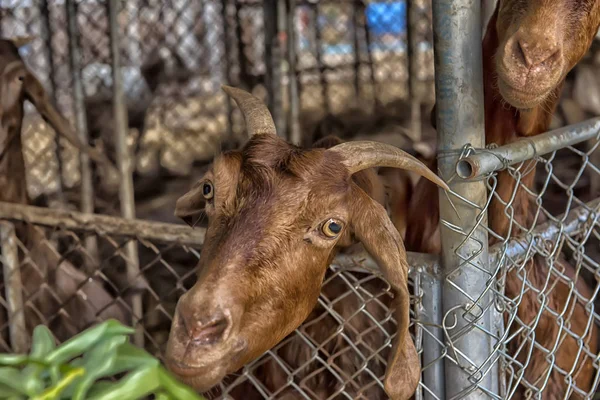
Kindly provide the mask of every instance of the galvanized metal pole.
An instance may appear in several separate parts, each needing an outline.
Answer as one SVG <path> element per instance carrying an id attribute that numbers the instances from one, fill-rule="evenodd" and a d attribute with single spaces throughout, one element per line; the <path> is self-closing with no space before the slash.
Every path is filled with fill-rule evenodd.
<path id="1" fill-rule="evenodd" d="M 427 390 L 423 390 L 423 398 L 427 400 L 441 399 L 445 399 L 443 350 L 444 335 L 443 330 L 439 328 L 442 324 L 443 315 L 442 304 L 442 286 L 439 274 L 439 262 L 432 262 L 431 268 L 421 268 L 420 274 L 421 284 L 420 288 L 422 292 L 421 303 L 422 310 L 419 318 L 423 325 L 423 329 L 427 329 L 427 334 L 423 334 L 422 345 L 423 352 L 422 357 L 422 380 Z"/>
<path id="2" fill-rule="evenodd" d="M 495 342 L 490 334 L 493 328 L 490 286 L 493 281 L 488 258 L 488 242 L 487 233 L 483 225 L 488 223 L 485 213 L 486 188 L 483 181 L 467 183 L 459 179 L 450 180 L 455 174 L 455 165 L 462 147 L 468 143 L 475 147 L 484 147 L 484 127 L 482 67 L 481 0 L 437 0 L 432 3 L 433 11 L 437 115 L 438 143 L 438 163 L 440 175 L 450 182 L 451 195 L 440 189 L 440 208 L 442 247 L 444 328 L 448 350 L 445 366 L 445 387 L 447 399 L 467 398 L 472 399 L 488 398 L 486 391 L 497 393 L 498 379 L 496 364 L 491 356 Z"/>
<path id="3" fill-rule="evenodd" d="M 119 192 L 121 213 L 124 218 L 135 219 L 135 207 L 133 181 L 132 175 L 134 164 L 127 145 L 128 121 L 127 110 L 124 97 L 122 77 L 120 67 L 119 27 L 118 20 L 119 4 L 120 0 L 109 0 L 108 6 L 112 64 L 114 120 L 115 138 L 118 166 L 120 173 L 120 188 Z M 126 252 L 127 258 L 127 276 L 130 287 L 135 288 L 140 274 L 137 242 L 132 240 L 127 243 Z M 136 330 L 134 341 L 137 346 L 143 347 L 144 341 L 142 326 L 137 324 L 143 317 L 142 299 L 140 294 L 131 295 L 132 314 L 132 323 Z"/>
<path id="4" fill-rule="evenodd" d="M 12 350 L 16 353 L 25 353 L 29 347 L 29 335 L 27 334 L 26 327 L 22 292 L 23 288 L 20 271 L 19 252 L 14 224 L 7 222 L 2 222 L 0 225 L 0 248 L 2 253 L 3 275 L 7 308 L 10 342 Z"/>
<path id="5" fill-rule="evenodd" d="M 81 59 L 79 35 L 76 18 L 76 5 L 74 0 L 66 0 L 67 26 L 67 30 L 69 38 L 69 54 L 73 85 L 74 107 L 77 132 L 82 142 L 87 144 L 89 140 L 83 87 L 81 73 Z M 88 154 L 85 152 L 80 152 L 81 186 L 81 211 L 85 213 L 94 213 L 94 190 L 92 182 L 92 171 Z M 85 244 L 86 250 L 92 260 L 92 264 L 97 264 L 98 258 L 98 248 L 95 234 L 85 237 Z M 86 263 L 88 273 L 92 273 L 89 263 Z"/>
<path id="6" fill-rule="evenodd" d="M 468 179 L 476 178 L 499 170 L 508 166 L 556 151 L 566 147 L 575 145 L 600 136 L 600 116 L 579 123 L 554 130 L 529 138 L 521 139 L 509 144 L 493 149 L 488 149 L 483 152 L 471 155 L 460 160 L 456 165 L 456 172 L 461 178 Z"/>

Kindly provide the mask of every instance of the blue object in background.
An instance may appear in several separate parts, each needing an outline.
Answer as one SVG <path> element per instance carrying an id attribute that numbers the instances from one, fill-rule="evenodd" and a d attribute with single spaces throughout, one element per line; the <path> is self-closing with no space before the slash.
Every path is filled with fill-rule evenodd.
<path id="1" fill-rule="evenodd" d="M 406 1 L 400 2 L 372 2 L 368 4 L 365 11 L 368 29 L 376 35 L 390 34 L 399 35 L 406 33 L 406 12 L 407 10 Z"/>

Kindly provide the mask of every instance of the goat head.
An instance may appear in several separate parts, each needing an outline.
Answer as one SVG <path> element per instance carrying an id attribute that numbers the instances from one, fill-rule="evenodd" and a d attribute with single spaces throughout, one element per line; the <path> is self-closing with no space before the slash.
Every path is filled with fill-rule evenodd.
<path id="1" fill-rule="evenodd" d="M 175 214 L 190 223 L 203 211 L 209 217 L 206 237 L 198 267 L 198 279 L 194 286 L 179 299 L 168 342 L 166 358 L 168 367 L 185 382 L 201 391 L 207 390 L 216 384 L 227 374 L 235 371 L 276 344 L 301 324 L 316 304 L 325 272 L 339 248 L 348 246 L 359 240 L 377 261 L 395 293 L 395 312 L 399 331 L 387 366 L 384 389 L 392 399 L 407 399 L 414 393 L 420 377 L 419 358 L 408 331 L 409 318 L 408 266 L 403 242 L 382 205 L 370 196 L 371 186 L 364 174 L 376 167 L 398 168 L 412 171 L 447 189 L 446 184 L 417 159 L 393 146 L 369 141 L 343 142 L 328 148 L 301 149 L 278 137 L 269 111 L 259 99 L 240 89 L 224 87 L 225 91 L 235 100 L 244 115 L 250 139 L 241 150 L 225 152 L 216 158 L 211 168 L 193 189 L 177 201 Z"/>

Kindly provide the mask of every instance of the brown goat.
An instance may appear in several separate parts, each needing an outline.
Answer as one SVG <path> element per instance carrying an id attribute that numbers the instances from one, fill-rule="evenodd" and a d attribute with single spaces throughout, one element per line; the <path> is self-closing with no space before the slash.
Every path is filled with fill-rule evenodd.
<path id="1" fill-rule="evenodd" d="M 600 24 L 600 2 L 594 0 L 552 1 L 499 0 L 495 11 L 490 20 L 483 43 L 484 88 L 486 143 L 503 145 L 524 137 L 540 134 L 548 129 L 566 75 L 583 56 L 591 44 Z M 588 346 L 591 353 L 598 353 L 598 328 L 593 324 L 589 327 L 591 318 L 585 310 L 586 304 L 592 302 L 592 292 L 577 274 L 572 266 L 565 262 L 555 262 L 553 267 L 561 269 L 560 273 L 574 280 L 580 298 L 573 293 L 569 281 L 551 272 L 547 261 L 538 256 L 526 262 L 523 267 L 506 271 L 506 297 L 518 303 L 525 286 L 521 301 L 517 307 L 517 317 L 526 332 L 515 337 L 508 345 L 509 353 L 523 363 L 527 352 L 522 350 L 523 345 L 531 351 L 531 357 L 524 371 L 524 382 L 515 392 L 518 398 L 524 398 L 526 389 L 534 391 L 543 389 L 541 399 L 562 398 L 571 390 L 564 375 L 569 374 L 581 391 L 591 392 L 594 374 L 593 359 L 578 352 L 577 335 Z M 489 226 L 501 238 L 517 236 L 520 232 L 519 226 L 528 227 L 534 223 L 527 190 L 534 187 L 535 161 L 528 161 L 520 169 L 522 186 L 517 187 L 514 178 L 506 171 L 499 172 L 497 187 L 488 212 Z M 439 232 L 438 189 L 421 179 L 416 188 L 410 207 L 406 248 L 412 251 L 440 253 L 441 248 Z M 506 204 L 514 192 L 514 229 L 505 212 Z M 568 316 L 571 334 L 560 331 L 557 314 Z M 548 359 L 548 354 L 556 344 L 555 367 Z M 505 316 L 511 335 L 520 329 L 513 320 L 510 324 Z M 541 307 L 540 300 L 542 294 L 548 298 L 548 303 Z M 491 236 L 490 245 L 500 240 Z M 420 212 L 424 208 L 428 210 L 427 214 Z M 433 161 L 432 170 L 438 166 Z M 540 351 L 542 345 L 547 351 Z"/>
<path id="2" fill-rule="evenodd" d="M 114 298 L 102 287 L 101 283 L 94 279 L 90 279 L 70 263 L 62 259 L 39 228 L 19 222 L 15 226 L 18 238 L 24 244 L 21 269 L 26 311 L 27 328 L 30 332 L 37 324 L 42 323 L 55 327 L 54 332 L 60 340 L 65 340 L 100 319 L 113 318 L 125 321 L 124 312 L 115 302 Z M 30 199 L 27 192 L 21 133 L 23 120 L 25 99 L 31 101 L 46 121 L 60 134 L 81 150 L 86 151 L 92 159 L 106 164 L 107 160 L 95 150 L 82 143 L 70 128 L 68 122 L 58 111 L 36 77 L 27 69 L 18 52 L 18 47 L 32 39 L 0 39 L 0 83 L 1 87 L 0 130 L 0 201 L 24 204 L 30 204 Z M 60 312 L 62 307 L 71 318 L 67 318 Z"/>
<path id="3" fill-rule="evenodd" d="M 208 217 L 206 237 L 198 267 L 199 275 L 195 285 L 179 299 L 167 346 L 166 365 L 185 382 L 201 391 L 209 389 L 224 377 L 260 355 L 283 339 L 304 321 L 316 304 L 326 270 L 338 250 L 360 241 L 376 260 L 395 293 L 398 334 L 387 364 L 385 390 L 392 399 L 407 399 L 415 392 L 420 376 L 419 359 L 408 331 L 409 319 L 408 266 L 402 241 L 381 203 L 374 199 L 375 167 L 392 167 L 414 171 L 446 189 L 445 183 L 412 156 L 392 146 L 368 141 L 341 143 L 328 148 L 301 149 L 286 142 L 276 135 L 274 124 L 267 108 L 255 97 L 239 89 L 224 87 L 225 91 L 235 100 L 244 116 L 250 139 L 241 150 L 223 153 L 215 159 L 212 167 L 193 189 L 178 200 L 175 214 L 193 224 L 194 217 L 204 210 Z"/>

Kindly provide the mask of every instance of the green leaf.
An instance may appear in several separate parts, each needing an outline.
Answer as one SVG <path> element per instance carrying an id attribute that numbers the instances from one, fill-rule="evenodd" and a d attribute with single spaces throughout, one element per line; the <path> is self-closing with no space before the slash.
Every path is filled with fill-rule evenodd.
<path id="1" fill-rule="evenodd" d="M 108 386 L 86 400 L 137 400 L 154 392 L 159 386 L 159 380 L 157 374 L 158 367 L 146 367 L 135 370 L 118 382 Z"/>
<path id="2" fill-rule="evenodd" d="M 0 354 L 0 365 L 11 366 L 19 366 L 24 364 L 28 361 L 29 357 L 28 355 L 14 354 Z"/>
<path id="3" fill-rule="evenodd" d="M 5 385 L 10 388 L 13 389 L 19 393 L 26 395 L 28 394 L 26 385 L 21 374 L 20 370 L 10 367 L 0 367 L 0 383 Z"/>
<path id="4" fill-rule="evenodd" d="M 49 353 L 56 348 L 54 337 L 48 328 L 43 325 L 39 325 L 34 328 L 32 340 L 32 347 L 30 353 L 30 359 L 28 365 L 23 369 L 22 373 L 27 386 L 29 396 L 42 391 L 44 386 L 40 376 L 45 367 L 44 363 L 37 362 L 33 362 L 32 358 L 39 360 L 44 358 Z"/>
<path id="5" fill-rule="evenodd" d="M 173 400 L 173 397 L 169 396 L 169 394 L 167 393 L 161 392 L 156 394 L 155 395 L 155 399 L 158 400 Z"/>
<path id="6" fill-rule="evenodd" d="M 117 348 L 127 342 L 127 336 L 118 335 L 101 342 L 84 355 L 84 367 L 89 373 L 79 381 L 76 389 L 73 394 L 72 399 L 77 400 L 85 399 L 86 394 L 89 389 L 97 379 L 107 376 L 112 375 L 111 370 L 114 365 L 117 358 Z"/>
<path id="7" fill-rule="evenodd" d="M 116 320 L 110 319 L 83 332 L 64 342 L 61 346 L 50 353 L 46 358 L 48 362 L 57 364 L 65 362 L 82 354 L 85 350 L 90 348 L 100 340 L 117 335 L 130 334 L 135 333 L 134 329 L 123 325 Z"/>
<path id="8" fill-rule="evenodd" d="M 49 353 L 56 348 L 55 340 L 51 332 L 45 325 L 39 325 L 34 328 L 32 339 L 32 347 L 30 353 L 30 357 L 40 359 L 44 358 Z"/>
<path id="9" fill-rule="evenodd" d="M 140 367 L 141 366 L 156 366 L 160 365 L 160 361 L 151 355 L 147 351 L 129 343 L 124 343 L 118 350 L 118 364 L 124 366 L 128 370 Z"/>
<path id="10" fill-rule="evenodd" d="M 0 383 L 0 399 L 7 399 L 15 396 L 20 397 L 18 396 L 23 394 L 22 393 L 2 383 Z"/>
<path id="11" fill-rule="evenodd" d="M 50 388 L 49 388 L 40 395 L 33 397 L 32 400 L 51 400 L 59 398 L 60 393 L 64 390 L 79 376 L 83 375 L 86 371 L 82 368 L 75 368 L 68 372 L 58 383 L 58 384 Z"/>
<path id="12" fill-rule="evenodd" d="M 189 400 L 204 400 L 204 398 L 187 386 L 175 379 L 167 370 L 162 367 L 161 366 L 158 373 L 161 385 L 174 399 Z"/>

